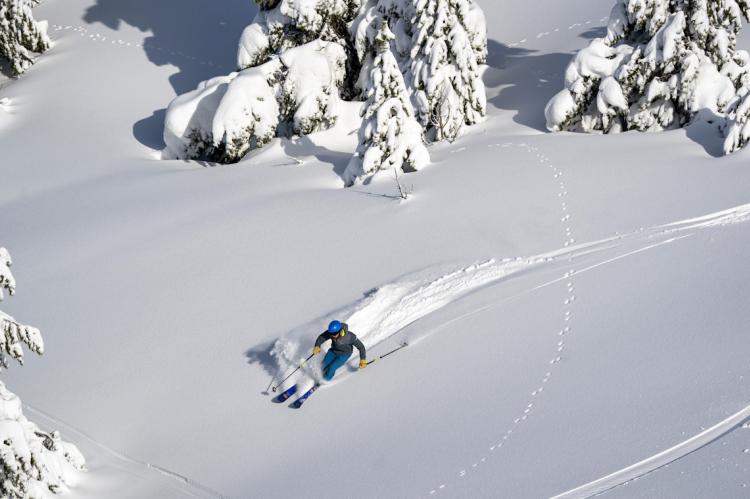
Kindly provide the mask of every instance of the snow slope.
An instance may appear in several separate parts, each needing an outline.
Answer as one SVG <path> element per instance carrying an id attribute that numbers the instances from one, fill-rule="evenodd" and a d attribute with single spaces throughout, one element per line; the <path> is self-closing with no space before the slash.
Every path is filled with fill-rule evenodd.
<path id="1" fill-rule="evenodd" d="M 741 497 L 747 494 L 750 433 L 744 425 L 749 398 L 746 332 L 750 275 L 746 260 L 750 182 L 747 152 L 714 159 L 722 141 L 707 124 L 655 135 L 586 136 L 544 133 L 544 104 L 560 87 L 570 55 L 599 33 L 612 5 L 592 0 L 481 1 L 490 22 L 490 52 L 486 74 L 490 118 L 458 142 L 431 147 L 433 166 L 404 178 L 415 194 L 401 203 L 387 174 L 363 186 L 342 190 L 340 177 L 356 144 L 356 120 L 343 120 L 334 130 L 295 140 L 279 140 L 235 166 L 210 168 L 192 162 L 158 161 L 164 110 L 171 99 L 206 78 L 231 71 L 238 36 L 254 12 L 247 1 L 45 0 L 35 15 L 49 21 L 55 46 L 19 81 L 6 82 L 0 91 L 11 103 L 0 109 L 3 193 L 0 243 L 13 252 L 18 292 L 6 310 L 45 333 L 46 354 L 4 374 L 7 385 L 28 404 L 27 416 L 79 445 L 92 469 L 70 497 L 553 497 L 583 497 L 608 488 L 605 497 Z M 306 355 L 315 337 L 332 317 L 349 319 L 374 357 L 408 338 L 410 346 L 360 372 L 345 371 L 297 412 L 271 402 L 264 392 L 272 377 Z M 337 466 L 334 488 L 327 471 Z"/>

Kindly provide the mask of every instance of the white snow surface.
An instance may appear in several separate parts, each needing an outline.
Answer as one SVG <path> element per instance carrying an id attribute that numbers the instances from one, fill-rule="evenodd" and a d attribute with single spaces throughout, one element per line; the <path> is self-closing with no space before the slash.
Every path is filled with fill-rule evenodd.
<path id="1" fill-rule="evenodd" d="M 3 373 L 3 382 L 25 402 L 25 417 L 79 447 L 90 469 L 64 497 L 124 499 L 202 497 L 551 497 L 579 489 L 607 497 L 744 497 L 750 485 L 746 410 L 750 397 L 747 331 L 750 289 L 750 172 L 746 150 L 721 159 L 722 137 L 705 119 L 682 131 L 604 136 L 545 132 L 545 105 L 561 87 L 572 55 L 602 33 L 612 4 L 591 0 L 480 3 L 487 18 L 489 50 L 486 72 L 488 119 L 455 143 L 430 146 L 431 167 L 401 177 L 415 192 L 403 202 L 388 174 L 345 190 L 340 179 L 357 142 L 359 103 L 340 102 L 343 116 L 333 129 L 301 138 L 277 139 L 232 167 L 160 159 L 165 103 L 210 78 L 235 72 L 238 39 L 255 12 L 246 0 L 116 1 L 100 0 L 47 0 L 34 10 L 36 19 L 47 19 L 54 46 L 20 79 L 1 82 L 0 97 L 10 99 L 0 112 L 1 244 L 12 253 L 19 294 L 2 303 L 4 312 L 33 321 L 45 334 L 45 354 Z M 358 372 L 354 361 L 296 411 L 271 402 L 265 388 L 308 354 L 315 338 L 333 318 L 348 321 L 374 359 L 408 340 L 409 346 Z M 299 380 L 309 384 L 317 365 L 312 361 Z M 608 94 L 606 106 L 617 105 L 617 94 Z M 327 476 L 337 466 L 335 485 Z"/>

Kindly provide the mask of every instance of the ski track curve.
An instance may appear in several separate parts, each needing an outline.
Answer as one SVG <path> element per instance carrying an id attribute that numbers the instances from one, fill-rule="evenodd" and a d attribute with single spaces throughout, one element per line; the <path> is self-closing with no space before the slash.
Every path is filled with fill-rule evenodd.
<path id="1" fill-rule="evenodd" d="M 712 443 L 726 435 L 750 420 L 750 406 L 747 406 L 714 426 L 670 448 L 641 461 L 608 475 L 553 497 L 550 499 L 584 499 L 600 494 L 657 470 L 694 452 Z"/>

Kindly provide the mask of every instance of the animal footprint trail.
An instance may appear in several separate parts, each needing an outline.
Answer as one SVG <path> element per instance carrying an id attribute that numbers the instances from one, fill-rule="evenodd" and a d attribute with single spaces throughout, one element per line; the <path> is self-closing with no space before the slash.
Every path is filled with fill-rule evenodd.
<path id="1" fill-rule="evenodd" d="M 750 203 L 709 214 L 649 228 L 643 227 L 630 233 L 574 247 L 558 253 L 553 259 L 565 259 L 569 265 L 568 269 L 561 277 L 533 288 L 538 289 L 561 282 L 565 283 L 565 296 L 561 304 L 563 308 L 562 320 L 564 325 L 557 333 L 556 350 L 549 362 L 549 368 L 536 389 L 531 392 L 529 400 L 535 400 L 545 391 L 564 359 L 562 352 L 567 350 L 567 337 L 573 332 L 574 306 L 577 300 L 576 291 L 576 276 L 617 260 L 690 237 L 698 231 L 740 224 L 750 221 Z M 581 490 L 603 490 L 625 483 L 668 463 L 667 459 L 679 459 L 683 451 L 692 452 L 697 442 L 701 445 L 738 426 L 749 428 L 750 410 L 749 406 L 726 421 L 690 440 L 643 462 L 559 496 L 564 497 L 589 497 L 590 495 L 578 495 Z M 626 243 L 636 245 L 637 249 L 626 250 L 615 256 L 576 270 L 573 266 L 574 258 L 613 249 Z M 535 411 L 531 401 L 516 418 L 497 442 L 489 446 L 489 453 L 494 453 L 505 445 L 514 433 Z M 563 177 L 563 172 L 551 163 L 549 158 L 539 153 L 537 148 L 525 143 L 510 143 L 492 144 L 487 146 L 503 148 L 519 147 L 535 155 L 538 162 L 552 171 L 555 179 Z M 566 249 L 576 242 L 573 227 L 567 223 L 573 218 L 570 214 L 570 208 L 564 197 L 558 196 L 559 207 L 562 214 L 561 222 L 565 236 L 564 243 Z M 477 470 L 477 466 L 461 468 L 458 474 L 459 479 L 471 476 L 469 472 Z M 558 193 L 567 192 L 567 185 L 558 183 Z M 431 490 L 430 495 L 439 492 L 445 486 Z M 549 255 L 541 261 L 551 261 Z"/>
<path id="2" fill-rule="evenodd" d="M 488 450 L 491 454 L 500 449 L 506 444 L 516 429 L 530 418 L 534 412 L 535 401 L 539 398 L 552 378 L 554 372 L 563 360 L 562 352 L 566 349 L 566 336 L 572 331 L 571 322 L 573 315 L 572 307 L 576 299 L 574 278 L 575 269 L 567 268 L 561 279 L 565 280 L 564 297 L 561 304 L 564 308 L 561 319 L 564 325 L 554 336 L 554 354 L 548 362 L 549 368 L 541 378 L 537 387 L 530 394 L 530 400 L 520 413 L 513 420 L 511 425 L 501 436 L 497 441 L 488 446 Z M 575 243 L 573 227 L 569 223 L 572 218 L 569 212 L 567 203 L 564 199 L 568 196 L 567 184 L 561 179 L 565 173 L 551 162 L 550 158 L 540 152 L 537 147 L 524 143 L 517 144 L 510 142 L 501 144 L 494 144 L 490 146 L 503 148 L 516 147 L 521 148 L 535 157 L 539 165 L 550 170 L 552 180 L 557 182 L 557 196 L 560 213 L 560 224 L 564 235 L 563 244 L 566 248 Z M 489 456 L 485 455 L 469 467 L 464 467 L 456 473 L 459 479 L 463 479 L 468 476 L 467 470 L 472 471 L 478 470 L 480 463 L 485 463 Z M 434 495 L 444 489 L 446 484 L 429 491 L 429 495 Z M 569 253 L 567 260 L 572 266 L 573 254 Z"/>
<path id="3" fill-rule="evenodd" d="M 95 42 L 107 43 L 111 45 L 126 47 L 131 47 L 141 49 L 145 48 L 143 44 L 120 39 L 109 39 L 105 36 L 99 33 L 92 33 L 86 28 L 82 26 L 66 25 L 60 25 L 54 24 L 50 26 L 54 32 L 69 31 L 80 34 L 79 36 Z M 161 47 L 150 45 L 150 48 L 154 50 L 199 63 L 201 65 L 212 66 L 216 65 L 211 61 L 202 60 L 196 57 L 177 51 L 171 51 Z"/>
<path id="4" fill-rule="evenodd" d="M 564 28 L 561 27 L 556 27 L 547 31 L 543 31 L 536 34 L 534 38 L 538 40 L 559 32 Z M 588 26 L 598 21 L 595 20 L 587 20 L 571 24 L 567 28 L 567 30 L 572 30 L 576 28 Z M 518 41 L 509 43 L 508 47 L 514 48 L 524 44 L 528 42 L 528 36 Z M 598 22 L 607 22 L 609 19 L 608 15 L 599 19 Z"/>

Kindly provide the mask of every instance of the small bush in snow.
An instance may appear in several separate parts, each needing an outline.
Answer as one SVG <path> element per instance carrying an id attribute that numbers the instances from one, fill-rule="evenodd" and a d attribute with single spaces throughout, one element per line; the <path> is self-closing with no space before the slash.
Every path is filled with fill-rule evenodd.
<path id="1" fill-rule="evenodd" d="M 373 75 L 385 69 L 399 73 L 402 81 L 399 105 L 381 113 L 382 121 L 370 123 L 369 141 L 385 129 L 408 131 L 411 143 L 413 134 L 426 135 L 429 140 L 453 140 L 461 134 L 465 126 L 476 123 L 485 115 L 486 101 L 479 66 L 485 62 L 487 50 L 485 18 L 481 10 L 472 0 L 257 0 L 260 10 L 253 22 L 243 31 L 238 50 L 238 73 L 201 83 L 196 90 L 175 99 L 168 109 L 165 130 L 166 149 L 174 157 L 236 162 L 250 150 L 263 145 L 276 135 L 307 134 L 332 126 L 337 119 L 339 99 L 367 99 L 363 119 L 377 118 L 371 100 L 375 93 Z M 383 24 L 394 34 L 386 62 L 375 40 Z M 405 162 L 406 170 L 417 168 L 428 155 L 414 146 Z M 377 160 L 368 167 L 348 169 L 349 181 L 354 171 L 364 175 L 380 170 Z M 357 158 L 364 159 L 361 139 Z M 393 162 L 390 152 L 381 158 Z M 398 115 L 385 120 L 388 113 Z M 381 68 L 375 70 L 376 59 Z"/>
<path id="2" fill-rule="evenodd" d="M 611 13 L 606 36 L 592 41 L 589 46 L 576 55 L 566 71 L 565 88 L 549 102 L 546 109 L 547 127 L 551 130 L 592 131 L 615 132 L 626 130 L 654 131 L 685 126 L 700 109 L 708 109 L 719 114 L 725 113 L 737 90 L 748 82 L 748 53 L 736 50 L 736 36 L 750 10 L 750 4 L 745 0 L 618 0 Z"/>
<path id="3" fill-rule="evenodd" d="M 85 471 L 85 459 L 74 445 L 61 440 L 58 432 L 47 433 L 42 431 L 34 424 L 26 419 L 22 412 L 22 404 L 19 398 L 5 387 L 4 383 L 0 382 L 0 497 L 18 499 L 40 498 L 45 497 L 45 491 L 56 493 L 62 492 L 72 477 L 74 470 Z M 9 315 L 0 310 L 0 327 L 2 334 L 0 341 L 0 355 L 2 367 L 7 368 L 7 356 L 23 364 L 23 346 L 40 355 L 44 349 L 42 337 L 38 329 L 19 323 Z M 0 302 L 4 297 L 4 291 L 13 296 L 17 284 L 10 270 L 11 259 L 7 250 L 0 246 Z"/>
<path id="4" fill-rule="evenodd" d="M 408 188 L 404 186 L 398 173 L 398 169 L 394 168 L 394 178 L 400 198 L 403 200 L 407 200 L 409 196 L 413 193 L 414 189 L 413 185 L 408 187 Z"/>
<path id="5" fill-rule="evenodd" d="M 49 49 L 51 43 L 46 32 L 47 22 L 35 22 L 31 10 L 32 6 L 36 4 L 39 0 L 0 0 L 0 56 L 8 60 L 15 75 L 20 75 L 31 66 L 34 60 L 33 53 L 41 53 Z"/>

